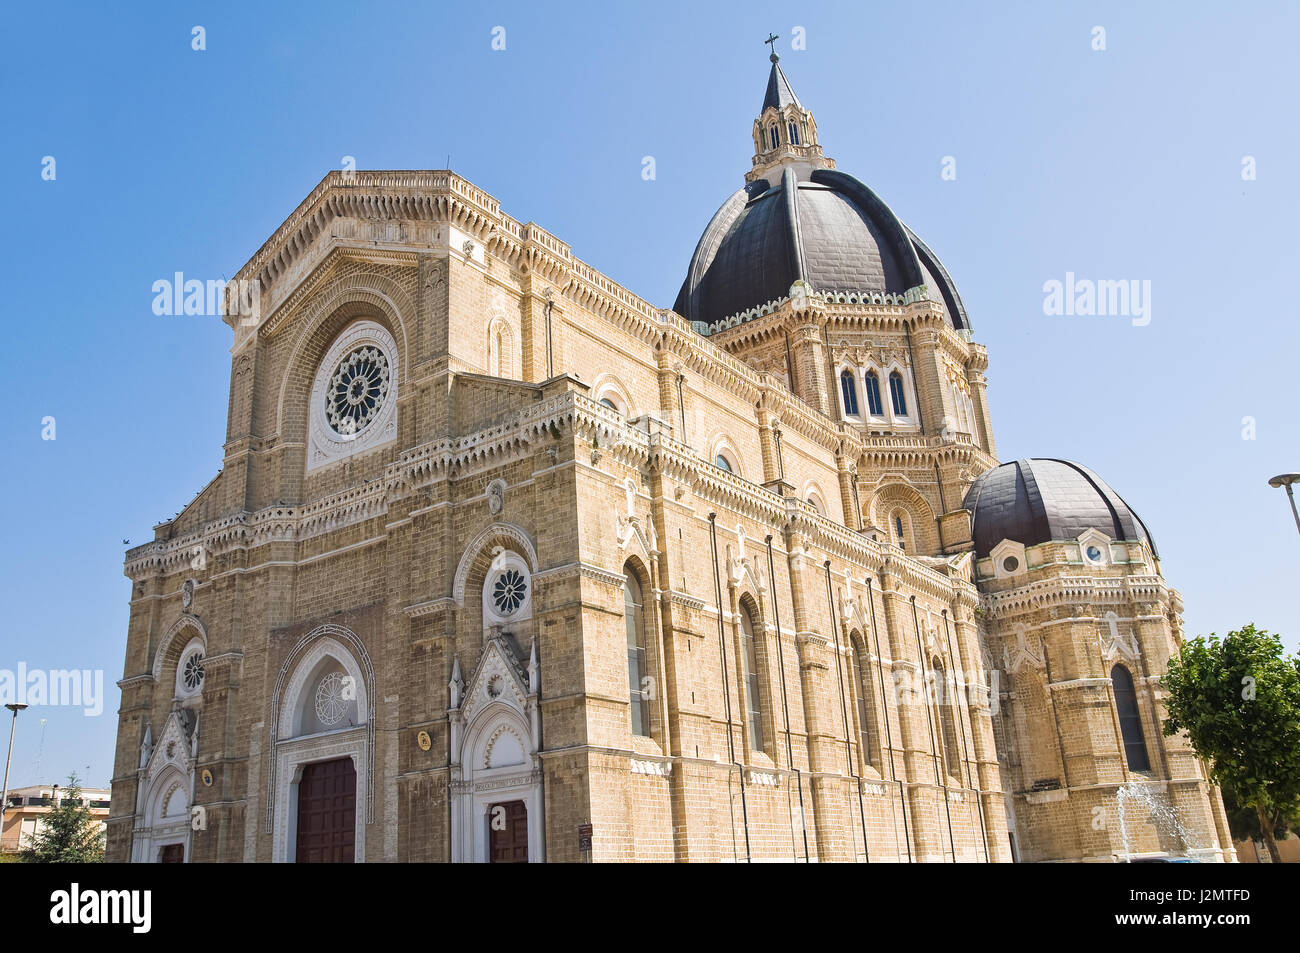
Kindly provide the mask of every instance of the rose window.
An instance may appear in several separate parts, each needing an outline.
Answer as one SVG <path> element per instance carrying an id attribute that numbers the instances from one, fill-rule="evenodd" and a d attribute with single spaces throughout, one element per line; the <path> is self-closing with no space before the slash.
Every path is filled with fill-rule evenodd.
<path id="1" fill-rule="evenodd" d="M 196 652 L 188 657 L 183 666 L 182 680 L 186 690 L 193 692 L 198 690 L 204 678 L 203 657 L 201 653 Z"/>
<path id="2" fill-rule="evenodd" d="M 498 610 L 503 616 L 507 616 L 515 612 L 524 600 L 527 590 L 527 584 L 522 574 L 517 569 L 506 569 L 497 579 L 493 588 L 492 598 Z"/>
<path id="3" fill-rule="evenodd" d="M 349 699 L 345 698 L 344 686 L 344 675 L 334 672 L 325 676 L 318 687 L 315 698 L 315 711 L 321 724 L 328 727 L 338 724 L 345 716 L 349 707 Z"/>
<path id="4" fill-rule="evenodd" d="M 354 350 L 342 360 L 335 371 L 326 394 L 326 414 L 330 427 L 337 433 L 345 436 L 359 433 L 376 417 L 388 394 L 390 372 L 387 358 L 381 350 L 371 345 L 364 345 Z"/>

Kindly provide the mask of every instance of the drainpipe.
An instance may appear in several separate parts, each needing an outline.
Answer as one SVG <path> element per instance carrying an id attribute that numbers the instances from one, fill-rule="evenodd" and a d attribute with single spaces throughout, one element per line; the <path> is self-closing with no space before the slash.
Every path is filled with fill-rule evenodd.
<path id="1" fill-rule="evenodd" d="M 793 763 L 790 722 L 788 712 L 788 699 L 776 589 L 772 544 L 773 535 L 766 536 L 773 615 L 777 639 L 778 662 L 780 674 L 787 753 L 787 763 L 794 773 L 798 789 L 805 864 L 809 862 L 809 850 L 807 836 L 806 818 L 800 769 Z"/>
<path id="2" fill-rule="evenodd" d="M 906 340 L 912 372 L 913 379 L 916 391 L 917 416 L 921 434 L 925 434 L 924 414 L 917 377 L 917 366 L 910 328 L 910 323 L 905 322 L 904 327 Z"/>
<path id="3" fill-rule="evenodd" d="M 875 649 L 882 708 L 885 723 L 886 743 L 889 750 L 890 781 L 897 785 L 899 799 L 903 812 L 903 828 L 909 863 L 914 862 L 910 843 L 910 834 L 907 813 L 907 803 L 902 784 L 898 782 L 894 762 L 892 739 L 890 726 L 889 711 L 885 689 L 883 666 L 875 614 L 873 583 L 868 576 L 866 583 L 871 619 L 872 636 Z"/>
<path id="4" fill-rule="evenodd" d="M 788 329 L 784 334 L 784 339 L 788 384 L 789 390 L 791 394 L 797 393 L 796 389 L 795 372 L 795 365 L 792 357 Z"/>
<path id="5" fill-rule="evenodd" d="M 1052 713 L 1060 760 L 1063 779 L 1067 793 L 1071 787 L 1058 714 L 1055 704 L 1055 694 L 1052 688 L 1052 677 L 1048 652 L 1040 631 L 1039 636 L 1040 649 L 1043 660 L 1047 694 Z M 1126 782 L 1128 778 L 1127 758 L 1121 758 L 1121 764 L 1124 770 Z M 1112 699 L 1112 711 L 1116 710 Z M 1118 731 L 1118 724 L 1116 720 L 1116 730 Z"/>
<path id="6" fill-rule="evenodd" d="M 958 718 L 964 759 L 966 763 L 968 782 L 976 796 L 981 827 L 981 831 L 986 863 L 991 862 L 988 848 L 987 829 L 983 807 L 981 790 L 975 786 L 975 782 L 972 776 L 969 752 L 966 742 L 966 729 L 969 725 L 973 742 L 973 725 L 969 724 L 968 717 L 966 726 L 961 724 L 961 712 L 967 708 L 968 695 L 958 707 Z M 951 659 L 955 661 L 956 657 L 953 653 L 953 645 L 947 609 L 942 613 L 945 624 L 945 631 Z"/>
<path id="7" fill-rule="evenodd" d="M 538 851 L 540 858 L 544 863 L 546 856 L 545 833 L 545 772 L 542 760 L 544 745 L 541 712 L 540 651 L 537 637 L 533 636 L 530 654 L 531 669 L 536 673 L 535 700 L 537 715 L 537 753 L 539 773 L 538 784 L 538 825 L 540 832 Z M 588 852 L 589 863 L 591 852 Z"/>
<path id="8" fill-rule="evenodd" d="M 554 377 L 553 364 L 552 321 L 553 302 L 551 290 L 548 288 L 545 293 L 546 301 L 546 327 L 547 349 L 547 379 Z"/>
<path id="9" fill-rule="evenodd" d="M 832 630 L 835 639 L 837 671 L 845 733 L 846 755 L 846 766 L 857 790 L 864 847 L 865 862 L 870 863 L 861 780 L 852 762 L 851 734 L 847 714 L 847 704 L 844 686 L 839 630 L 836 618 L 831 579 L 831 562 L 828 558 L 824 564 L 828 597 L 828 610 Z"/>
<path id="10" fill-rule="evenodd" d="M 680 373 L 676 373 L 676 381 L 681 422 L 682 437 L 681 442 L 685 445 L 689 446 L 686 424 L 686 415 L 684 402 L 683 389 L 684 374 Z M 712 463 L 715 461 L 708 461 Z"/>
<path id="11" fill-rule="evenodd" d="M 934 767 L 936 778 L 942 786 L 952 860 L 955 864 L 955 843 L 953 835 L 946 777 L 946 767 L 941 769 L 938 757 L 939 745 L 930 705 L 927 698 L 924 705 L 930 730 Z M 928 680 L 928 671 L 925 660 L 925 653 L 920 634 L 916 603 L 916 596 L 910 598 L 914 623 L 914 628 L 922 670 L 923 686 Z"/>
<path id="12" fill-rule="evenodd" d="M 947 512 L 946 503 L 944 496 L 941 476 L 937 461 L 933 463 L 936 479 L 936 484 L 939 496 L 940 504 L 940 512 L 936 517 L 936 524 L 939 546 L 939 550 L 942 555 L 945 551 L 945 545 L 943 537 L 942 522 L 942 515 Z"/>
<path id="13" fill-rule="evenodd" d="M 709 513 L 715 589 L 718 611 L 718 631 L 720 644 L 727 740 L 730 760 L 733 766 L 738 769 L 739 776 L 746 852 L 746 862 L 752 862 L 747 814 L 744 768 L 736 758 L 734 744 L 727 663 L 726 640 L 723 619 L 723 611 L 718 563 L 718 555 L 716 525 L 716 512 Z"/>

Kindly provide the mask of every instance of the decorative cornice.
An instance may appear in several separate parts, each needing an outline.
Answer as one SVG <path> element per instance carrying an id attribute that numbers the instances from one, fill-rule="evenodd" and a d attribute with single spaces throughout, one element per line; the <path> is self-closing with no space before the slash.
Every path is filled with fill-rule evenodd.
<path id="1" fill-rule="evenodd" d="M 625 578 L 622 573 L 614 572 L 592 564 L 579 562 L 549 569 L 535 574 L 534 579 L 538 585 L 555 583 L 571 577 L 587 578 L 611 587 L 622 589 L 625 584 Z"/>
<path id="2" fill-rule="evenodd" d="M 454 599 L 450 597 L 441 598 L 415 604 L 406 607 L 402 610 L 408 618 L 423 618 L 436 615 L 442 615 L 455 609 L 457 605 Z"/>
<path id="3" fill-rule="evenodd" d="M 1120 605 L 1139 602 L 1167 602 L 1170 592 L 1160 575 L 1136 574 L 1120 577 L 1110 576 L 1084 577 L 1063 576 L 1042 580 L 1011 590 L 982 594 L 982 604 L 990 615 L 1007 617 L 1039 609 L 1064 605 Z"/>

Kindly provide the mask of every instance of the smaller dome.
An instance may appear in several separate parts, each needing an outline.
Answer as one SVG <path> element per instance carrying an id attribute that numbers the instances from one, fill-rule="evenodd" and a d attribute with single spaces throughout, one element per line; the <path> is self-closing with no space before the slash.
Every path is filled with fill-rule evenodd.
<path id="1" fill-rule="evenodd" d="M 1074 540 L 1088 530 L 1096 530 L 1115 540 L 1147 542 L 1156 553 L 1154 541 L 1140 518 L 1104 480 L 1082 464 L 1053 459 L 1024 459 L 994 467 L 980 475 L 970 487 L 963 504 L 972 516 L 972 533 L 977 557 L 985 557 L 1004 538 L 1029 546 L 1051 541 Z"/>

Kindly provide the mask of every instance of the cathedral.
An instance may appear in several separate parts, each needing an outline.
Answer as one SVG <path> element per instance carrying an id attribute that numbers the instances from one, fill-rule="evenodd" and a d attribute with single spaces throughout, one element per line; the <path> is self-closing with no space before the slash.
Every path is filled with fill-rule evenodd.
<path id="1" fill-rule="evenodd" d="M 1174 857 L 1234 860 L 1222 799 L 1183 736 L 1163 736 L 1161 674 L 1182 641 L 1180 596 L 1165 582 L 1153 533 L 1107 482 L 1083 464 L 1050 458 L 998 463 L 986 391 L 987 357 L 952 279 L 933 251 L 872 190 L 823 154 L 818 126 L 773 54 L 748 170 L 700 236 L 673 308 L 656 307 L 584 263 L 560 237 L 510 216 L 489 193 L 449 171 L 330 172 L 226 288 L 257 288 L 258 308 L 225 307 L 233 338 L 223 469 L 182 511 L 124 558 L 131 593 L 108 835 L 108 859 L 137 862 L 1116 862 Z"/>

